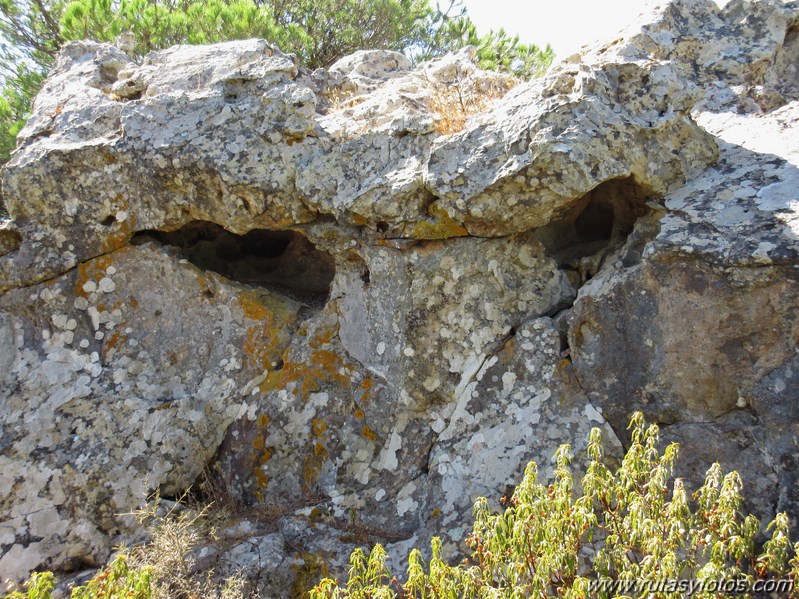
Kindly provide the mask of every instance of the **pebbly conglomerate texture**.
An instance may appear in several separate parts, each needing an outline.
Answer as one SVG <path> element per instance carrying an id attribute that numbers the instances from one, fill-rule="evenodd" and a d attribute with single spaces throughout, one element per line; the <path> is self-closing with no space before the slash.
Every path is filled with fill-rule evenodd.
<path id="1" fill-rule="evenodd" d="M 713 460 L 742 473 L 754 509 L 765 519 L 780 509 L 799 514 L 797 428 L 799 421 L 799 7 L 795 2 L 676 0 L 657 9 L 613 42 L 560 61 L 540 80 L 517 85 L 458 131 L 444 131 L 445 114 L 499 95 L 516 83 L 476 68 L 469 50 L 415 68 L 396 52 L 363 51 L 312 74 L 263 40 L 175 48 L 148 55 L 140 65 L 113 46 L 83 42 L 64 48 L 1 181 L 12 221 L 0 227 L 0 527 L 0 578 L 19 579 L 35 568 L 78 570 L 102 563 L 116 543 L 139 534 L 128 513 L 153 489 L 172 497 L 210 477 L 240 510 L 239 517 L 202 563 L 251 575 L 265 597 L 288 597 L 321 571 L 339 572 L 356 543 L 383 542 L 395 557 L 437 533 L 453 555 L 470 524 L 470 508 L 477 495 L 499 498 L 534 458 L 546 477 L 556 445 L 569 442 L 579 455 L 591 426 L 603 427 L 611 455 L 622 453 L 629 414 L 638 409 L 683 445 L 680 472 L 696 482 Z M 455 88 L 460 101 L 442 111 L 441 98 Z"/>

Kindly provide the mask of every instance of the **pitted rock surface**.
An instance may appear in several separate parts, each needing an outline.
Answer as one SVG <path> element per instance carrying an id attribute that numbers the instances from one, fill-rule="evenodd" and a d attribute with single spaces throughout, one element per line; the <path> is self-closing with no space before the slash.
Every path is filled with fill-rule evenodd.
<path id="1" fill-rule="evenodd" d="M 417 67 L 394 52 L 362 51 L 313 74 L 261 39 L 174 48 L 151 54 L 139 65 L 111 45 L 70 43 L 61 54 L 2 178 L 11 221 L 0 229 L 0 486 L 0 578 L 18 580 L 36 568 L 73 570 L 103 563 L 114 545 L 142 532 L 127 516 L 151 490 L 174 496 L 210 476 L 241 512 L 199 562 L 222 573 L 244 571 L 264 597 L 291 597 L 321 573 L 344 574 L 349 552 L 359 544 L 383 542 L 397 567 L 409 548 L 441 534 L 450 557 L 460 552 L 475 497 L 505 495 L 532 458 L 546 479 L 556 446 L 569 442 L 579 456 L 592 426 L 603 428 L 611 457 L 623 453 L 628 418 L 638 408 L 684 446 L 679 472 L 696 482 L 714 460 L 743 474 L 754 510 L 765 520 L 777 510 L 799 513 L 796 397 L 799 288 L 799 81 L 796 67 L 799 8 L 795 2 L 675 0 L 659 7 L 613 41 L 556 64 L 538 81 L 520 83 L 454 133 L 440 134 L 436 95 L 455 86 L 466 100 L 513 87 L 509 77 L 477 69 L 470 49 Z"/>

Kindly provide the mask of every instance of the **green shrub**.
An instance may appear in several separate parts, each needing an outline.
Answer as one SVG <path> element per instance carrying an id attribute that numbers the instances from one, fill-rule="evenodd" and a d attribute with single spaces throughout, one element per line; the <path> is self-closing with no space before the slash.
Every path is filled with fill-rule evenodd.
<path id="1" fill-rule="evenodd" d="M 102 570 L 84 586 L 74 588 L 71 592 L 70 599 L 150 599 L 151 595 L 150 574 L 149 568 L 136 569 L 129 566 L 127 553 L 121 552 L 107 567 Z M 15 592 L 7 595 L 5 599 L 51 599 L 55 584 L 54 574 L 48 572 L 32 574 L 25 586 L 27 593 Z"/>
<path id="2" fill-rule="evenodd" d="M 615 473 L 603 461 L 600 430 L 594 429 L 589 437 L 587 471 L 581 482 L 582 492 L 578 494 L 570 467 L 570 449 L 566 444 L 557 451 L 554 481 L 547 486 L 538 482 L 536 463 L 528 464 L 522 481 L 502 513 L 492 513 L 484 497 L 474 504 L 474 528 L 467 541 L 472 554 L 459 565 L 450 565 L 442 559 L 440 539 L 432 539 L 431 558 L 426 567 L 417 548 L 409 554 L 407 580 L 402 584 L 387 571 L 384 548 L 375 545 L 368 557 L 359 549 L 351 554 L 348 580 L 344 586 L 327 578 L 311 591 L 311 599 L 458 598 L 619 597 L 636 596 L 657 597 L 676 596 L 717 597 L 733 587 L 741 597 L 769 578 L 768 585 L 781 584 L 778 596 L 797 596 L 792 589 L 799 567 L 789 536 L 788 516 L 780 513 L 770 525 L 771 537 L 757 554 L 756 543 L 761 528 L 755 516 L 743 514 L 740 477 L 734 472 L 724 475 L 716 463 L 691 501 L 681 479 L 671 480 L 678 447 L 675 443 L 658 452 L 658 426 L 645 424 L 640 412 L 631 419 L 631 445 Z"/>

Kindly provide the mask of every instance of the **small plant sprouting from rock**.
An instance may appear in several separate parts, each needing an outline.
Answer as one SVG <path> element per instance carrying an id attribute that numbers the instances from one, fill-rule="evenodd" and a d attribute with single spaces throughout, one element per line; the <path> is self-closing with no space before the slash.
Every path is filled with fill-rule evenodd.
<path id="1" fill-rule="evenodd" d="M 69 599 L 240 599 L 245 596 L 245 581 L 238 577 L 230 577 L 222 581 L 215 580 L 212 571 L 202 571 L 196 566 L 194 557 L 197 549 L 215 541 L 215 531 L 209 520 L 210 504 L 195 510 L 183 503 L 187 494 L 172 506 L 157 494 L 148 501 L 146 506 L 130 514 L 148 528 L 150 542 L 131 548 L 121 547 L 112 561 L 84 585 L 71 590 Z M 33 573 L 24 586 L 25 592 L 15 591 L 3 599 L 52 599 L 57 582 L 51 572 Z"/>
<path id="2" fill-rule="evenodd" d="M 150 568 L 130 567 L 130 555 L 125 551 L 121 551 L 113 561 L 98 573 L 85 585 L 73 589 L 70 595 L 71 599 L 148 599 L 152 598 L 151 575 Z M 4 599 L 51 599 L 56 586 L 54 575 L 50 572 L 33 573 L 25 585 L 26 593 L 17 591 L 7 595 Z"/>
<path id="3" fill-rule="evenodd" d="M 387 569 L 384 549 L 376 544 L 368 557 L 360 549 L 351 554 L 349 576 L 345 586 L 327 578 L 311 591 L 311 599 L 441 598 L 470 597 L 478 598 L 611 597 L 647 596 L 651 598 L 681 596 L 689 587 L 695 597 L 717 597 L 722 589 L 735 587 L 743 597 L 760 585 L 778 591 L 779 596 L 798 596 L 792 587 L 799 573 L 799 559 L 789 537 L 789 522 L 786 514 L 779 514 L 768 528 L 770 537 L 758 555 L 755 544 L 761 528 L 756 517 L 744 514 L 740 477 L 734 472 L 724 475 L 718 463 L 711 467 L 701 488 L 690 498 L 680 478 L 669 486 L 679 446 L 671 443 L 661 454 L 658 448 L 659 427 L 646 424 L 640 412 L 631 419 L 632 444 L 615 473 L 604 463 L 600 430 L 592 430 L 587 450 L 589 464 L 578 493 L 569 465 L 571 460 L 569 445 L 558 449 L 553 483 L 545 485 L 538 482 L 536 463 L 528 464 L 523 479 L 502 513 L 493 514 L 484 498 L 474 503 L 474 530 L 467 540 L 472 554 L 460 564 L 451 567 L 442 557 L 442 542 L 435 537 L 431 544 L 431 559 L 426 565 L 418 548 L 409 553 L 407 579 L 400 583 Z"/>
<path id="4" fill-rule="evenodd" d="M 436 131 L 440 134 L 445 135 L 459 132 L 465 128 L 469 118 L 485 112 L 491 108 L 495 101 L 501 98 L 518 82 L 514 79 L 508 78 L 476 82 L 459 77 L 453 84 L 431 83 L 430 102 L 430 109 L 439 116 L 436 122 Z"/>

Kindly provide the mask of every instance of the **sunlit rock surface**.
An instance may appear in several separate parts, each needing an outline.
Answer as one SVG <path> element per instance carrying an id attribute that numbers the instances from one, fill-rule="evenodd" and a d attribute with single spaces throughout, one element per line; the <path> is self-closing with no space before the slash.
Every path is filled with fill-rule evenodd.
<path id="1" fill-rule="evenodd" d="M 342 573 L 352 547 L 382 541 L 395 561 L 437 533 L 454 556 L 470 525 L 470 505 L 479 494 L 499 499 L 533 458 L 546 478 L 556 446 L 571 442 L 578 457 L 592 426 L 603 428 L 610 456 L 622 454 L 630 413 L 639 409 L 682 445 L 681 473 L 696 482 L 714 460 L 742 473 L 754 510 L 765 519 L 779 509 L 799 514 L 796 462 L 799 307 L 799 8 L 788 2 L 683 2 L 665 4 L 613 42 L 562 61 L 540 80 L 515 86 L 507 77 L 478 70 L 469 51 L 416 67 L 391 51 L 359 52 L 324 71 L 309 72 L 266 42 L 254 40 L 164 50 L 136 64 L 111 45 L 75 42 L 63 50 L 2 179 L 11 220 L 0 231 L 0 487 L 0 577 L 19 580 L 35 567 L 75 571 L 103 563 L 114 545 L 141 533 L 128 516 L 151 490 L 170 497 L 210 479 L 240 513 L 202 563 L 223 573 L 244 570 L 265 597 L 288 597 L 323 572 Z M 489 99 L 485 111 L 465 117 L 463 130 L 450 132 L 439 99 L 454 87 L 466 107 Z"/>

